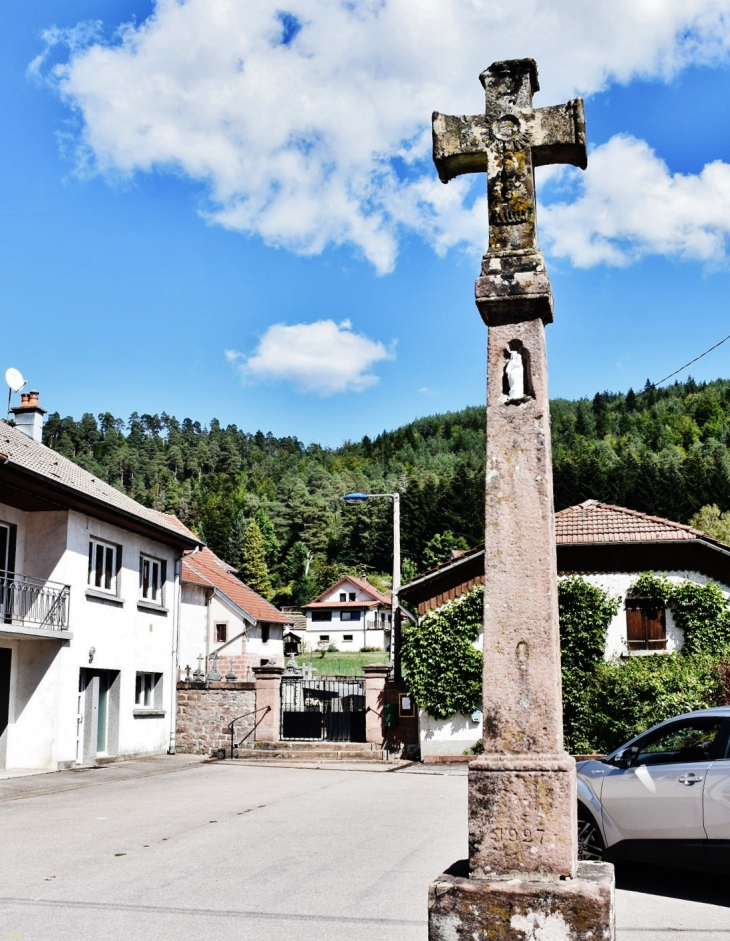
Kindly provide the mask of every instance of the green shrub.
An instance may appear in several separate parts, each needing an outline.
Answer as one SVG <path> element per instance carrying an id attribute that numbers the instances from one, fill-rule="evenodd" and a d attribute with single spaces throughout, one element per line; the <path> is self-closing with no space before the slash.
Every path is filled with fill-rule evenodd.
<path id="1" fill-rule="evenodd" d="M 601 752 L 608 753 L 632 737 L 663 720 L 713 704 L 717 696 L 719 684 L 715 659 L 706 655 L 685 656 L 674 653 L 630 657 L 627 662 L 611 661 L 597 665 L 587 697 L 590 716 L 585 737 L 592 747 Z"/>
<path id="2" fill-rule="evenodd" d="M 458 713 L 468 715 L 481 707 L 483 655 L 473 645 L 483 624 L 483 586 L 477 586 L 466 594 L 425 615 L 418 626 L 412 625 L 404 626 L 401 658 L 410 694 L 418 705 L 434 718 L 443 719 Z"/>

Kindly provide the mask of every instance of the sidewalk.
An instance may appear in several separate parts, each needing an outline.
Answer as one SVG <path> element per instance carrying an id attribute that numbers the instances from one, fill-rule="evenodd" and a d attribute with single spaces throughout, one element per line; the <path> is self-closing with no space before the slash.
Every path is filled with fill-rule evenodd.
<path id="1" fill-rule="evenodd" d="M 29 798 L 127 780 L 177 772 L 196 766 L 203 766 L 207 759 L 203 756 L 180 754 L 117 761 L 95 767 L 53 772 L 18 770 L 3 771 L 0 775 L 0 803 Z"/>

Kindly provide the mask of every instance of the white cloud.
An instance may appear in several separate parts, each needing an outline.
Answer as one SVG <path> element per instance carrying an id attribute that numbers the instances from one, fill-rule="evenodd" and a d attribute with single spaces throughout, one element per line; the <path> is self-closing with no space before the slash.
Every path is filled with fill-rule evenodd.
<path id="1" fill-rule="evenodd" d="M 718 161 L 706 165 L 699 175 L 671 174 L 667 166 L 645 142 L 626 136 L 616 136 L 590 154 L 591 172 L 575 178 L 581 194 L 572 203 L 557 203 L 540 209 L 539 217 L 545 241 L 552 255 L 566 257 L 577 267 L 589 267 L 596 264 L 626 265 L 647 254 L 661 254 L 707 262 L 717 262 L 725 259 L 730 227 L 730 165 Z"/>
<path id="2" fill-rule="evenodd" d="M 273 324 L 262 336 L 255 351 L 249 356 L 230 350 L 226 350 L 226 358 L 231 362 L 236 362 L 244 380 L 257 380 L 290 381 L 298 391 L 318 394 L 323 397 L 347 391 L 362 391 L 378 382 L 380 378 L 368 370 L 377 362 L 395 358 L 393 343 L 389 350 L 380 342 L 354 332 L 350 320 L 345 320 L 338 324 L 331 320 L 321 320 L 310 324 Z"/>
<path id="3" fill-rule="evenodd" d="M 730 46 L 730 0 L 596 0 L 581 4 L 568 0 L 418 0 L 286 0 L 287 22 L 268 0 L 157 0 L 153 13 L 145 22 L 121 26 L 112 41 L 104 41 L 94 24 L 45 34 L 48 47 L 68 44 L 67 60 L 46 73 L 43 54 L 30 66 L 35 75 L 45 74 L 79 117 L 78 160 L 84 171 L 126 175 L 163 169 L 181 173 L 203 184 L 210 199 L 205 213 L 210 220 L 298 252 L 316 254 L 328 245 L 353 244 L 383 273 L 394 265 L 400 232 L 415 229 L 441 253 L 457 243 L 482 247 L 486 239 L 485 212 L 463 208 L 470 184 L 438 184 L 430 160 L 429 116 L 434 108 L 453 113 L 478 112 L 484 105 L 476 74 L 493 60 L 531 54 L 538 60 L 544 87 L 536 103 L 550 104 L 639 76 L 670 76 L 689 63 L 720 61 Z"/>

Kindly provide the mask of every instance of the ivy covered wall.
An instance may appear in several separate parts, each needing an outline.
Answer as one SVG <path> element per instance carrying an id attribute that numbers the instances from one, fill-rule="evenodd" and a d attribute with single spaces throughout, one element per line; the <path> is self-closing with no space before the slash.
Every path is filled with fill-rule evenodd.
<path id="1" fill-rule="evenodd" d="M 716 583 L 699 584 L 685 579 L 677 583 L 654 573 L 645 573 L 632 580 L 631 595 L 636 598 L 663 599 L 685 639 L 682 651 L 604 660 L 607 631 L 623 600 L 578 575 L 559 580 L 559 596 L 565 743 L 571 753 L 608 752 L 655 723 L 685 712 L 730 702 L 730 611 L 727 598 Z M 419 706 L 435 719 L 446 719 L 458 713 L 466 715 L 481 707 L 482 654 L 474 645 L 482 628 L 483 588 L 479 587 L 423 617 L 419 625 L 404 628 L 402 661 L 410 691 Z"/>

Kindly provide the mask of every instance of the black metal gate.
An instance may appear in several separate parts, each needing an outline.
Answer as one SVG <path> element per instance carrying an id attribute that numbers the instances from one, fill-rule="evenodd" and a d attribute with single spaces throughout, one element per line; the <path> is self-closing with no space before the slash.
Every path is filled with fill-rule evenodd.
<path id="1" fill-rule="evenodd" d="M 357 677 L 321 677 L 309 679 L 301 676 L 284 676 L 281 683 L 281 740 L 315 740 L 365 742 L 365 679 Z"/>

